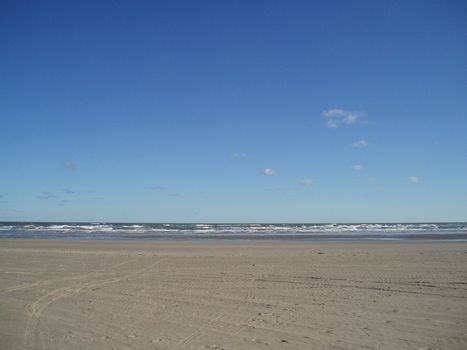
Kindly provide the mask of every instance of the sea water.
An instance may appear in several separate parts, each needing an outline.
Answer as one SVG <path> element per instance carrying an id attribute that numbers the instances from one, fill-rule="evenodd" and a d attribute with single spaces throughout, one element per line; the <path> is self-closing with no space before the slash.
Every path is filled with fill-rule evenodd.
<path id="1" fill-rule="evenodd" d="M 193 223 L 118 223 L 96 222 L 91 223 L 55 222 L 0 222 L 0 238 L 60 239 L 160 240 L 256 240 L 287 241 L 337 241 L 412 240 L 451 240 L 467 241 L 467 222 L 431 223 L 287 223 L 237 223 L 233 224 Z"/>

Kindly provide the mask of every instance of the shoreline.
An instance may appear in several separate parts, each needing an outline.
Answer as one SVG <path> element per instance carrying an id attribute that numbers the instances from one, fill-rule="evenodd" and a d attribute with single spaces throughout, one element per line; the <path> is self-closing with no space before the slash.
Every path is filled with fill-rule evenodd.
<path id="1" fill-rule="evenodd" d="M 187 241 L 183 242 L 100 240 L 0 239 L 0 342 L 8 349 L 60 348 L 101 350 L 108 349 L 286 349 L 358 349 L 362 347 L 384 349 L 465 349 L 467 345 L 467 242 L 381 242 L 231 242 Z"/>
<path id="2" fill-rule="evenodd" d="M 282 250 L 286 249 L 332 247 L 339 249 L 351 249 L 360 248 L 368 246 L 376 247 L 381 246 L 381 248 L 386 247 L 400 248 L 404 250 L 404 246 L 432 247 L 437 245 L 444 246 L 464 246 L 467 254 L 467 241 L 461 240 L 364 240 L 360 241 L 354 240 L 319 240 L 313 241 L 291 240 L 287 241 L 283 240 L 216 240 L 212 239 L 200 240 L 169 240 L 119 239 L 72 239 L 36 238 L 0 238 L 0 254 L 2 249 L 50 249 L 55 248 L 62 249 L 64 252 L 69 249 L 75 247 L 91 250 L 104 248 L 106 250 L 146 250 L 151 251 L 156 248 L 163 248 L 196 249 L 209 248 L 235 250 L 245 249 L 250 250 L 263 249 L 278 249 Z"/>
<path id="3" fill-rule="evenodd" d="M 0 236 L 0 240 L 22 240 L 39 241 L 43 240 L 48 241 L 78 241 L 131 242 L 162 243 L 166 242 L 183 244 L 189 242 L 226 244 L 233 243 L 272 243 L 287 244 L 298 243 L 302 244 L 337 243 L 364 243 L 368 242 L 383 243 L 387 242 L 391 243 L 407 243 L 409 242 L 422 243 L 462 242 L 467 243 L 467 234 L 441 234 L 437 233 L 433 234 L 425 233 L 427 234 L 399 235 L 370 235 L 366 234 L 356 235 L 254 235 L 214 235 L 192 236 L 183 236 L 171 235 L 150 237 L 152 236 L 112 236 L 108 237 L 100 236 L 92 237 L 67 236 L 63 237 L 47 234 L 42 237 L 36 236 Z"/>

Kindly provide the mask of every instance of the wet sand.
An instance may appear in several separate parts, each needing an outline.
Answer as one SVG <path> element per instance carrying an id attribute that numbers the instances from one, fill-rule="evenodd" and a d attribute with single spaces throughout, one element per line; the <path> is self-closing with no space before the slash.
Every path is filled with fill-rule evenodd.
<path id="1" fill-rule="evenodd" d="M 99 241 L 13 240 L 0 240 L 0 349 L 284 349 L 467 349 L 467 243 L 300 243 L 294 244 L 244 243 L 175 243 Z"/>

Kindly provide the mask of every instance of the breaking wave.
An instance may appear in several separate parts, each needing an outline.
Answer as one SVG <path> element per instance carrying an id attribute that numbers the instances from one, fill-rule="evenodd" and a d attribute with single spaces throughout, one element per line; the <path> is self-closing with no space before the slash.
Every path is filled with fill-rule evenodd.
<path id="1" fill-rule="evenodd" d="M 275 239 L 286 240 L 290 239 L 317 240 L 324 240 L 401 239 L 432 239 L 463 240 L 467 239 L 467 223 L 463 222 L 455 223 L 334 223 L 312 224 L 220 224 L 198 223 L 194 224 L 160 223 L 104 223 L 100 222 L 90 223 L 62 223 L 4 222 L 0 225 L 0 237 L 7 238 L 55 238 L 78 239 L 158 239 L 162 240 L 195 239 Z"/>

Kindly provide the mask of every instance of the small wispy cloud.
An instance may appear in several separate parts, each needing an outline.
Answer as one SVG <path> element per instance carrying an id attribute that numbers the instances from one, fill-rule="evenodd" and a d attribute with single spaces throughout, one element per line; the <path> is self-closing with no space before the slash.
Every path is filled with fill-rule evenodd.
<path id="1" fill-rule="evenodd" d="M 284 193 L 292 191 L 293 190 L 289 187 L 277 187 L 275 188 L 270 188 L 266 190 L 269 192 L 280 192 Z"/>
<path id="2" fill-rule="evenodd" d="M 248 154 L 244 152 L 234 152 L 232 155 L 232 157 L 237 158 L 248 158 Z"/>
<path id="3" fill-rule="evenodd" d="M 327 118 L 326 125 L 331 128 L 337 128 L 344 125 L 348 125 L 356 123 L 359 118 L 361 117 L 360 113 L 353 111 L 348 111 L 337 108 L 333 109 L 322 111 L 322 115 Z"/>
<path id="4" fill-rule="evenodd" d="M 266 175 L 267 176 L 275 176 L 277 174 L 275 170 L 271 168 L 266 168 L 262 170 L 262 174 Z"/>
<path id="5" fill-rule="evenodd" d="M 77 170 L 77 164 L 71 161 L 66 161 L 64 162 L 63 163 L 63 167 L 68 171 L 73 172 Z"/>
<path id="6" fill-rule="evenodd" d="M 311 178 L 307 178 L 303 180 L 302 179 L 301 184 L 305 186 L 309 186 L 313 184 L 314 184 L 314 180 L 310 179 Z"/>
<path id="7" fill-rule="evenodd" d="M 154 186 L 153 186 L 148 187 L 152 190 L 156 191 L 165 190 L 165 187 L 164 186 L 156 185 Z"/>
<path id="8" fill-rule="evenodd" d="M 368 147 L 368 142 L 366 140 L 362 139 L 356 141 L 351 144 L 353 146 L 351 147 L 358 148 L 364 148 Z"/>
<path id="9" fill-rule="evenodd" d="M 49 192 L 45 191 L 44 191 L 39 195 L 36 197 L 39 199 L 50 199 L 57 198 L 57 196 Z"/>
<path id="10" fill-rule="evenodd" d="M 410 183 L 416 184 L 420 182 L 420 181 L 419 177 L 415 176 L 410 176 L 407 178 Z"/>
<path id="11" fill-rule="evenodd" d="M 92 190 L 77 190 L 69 188 L 65 188 L 61 189 L 61 192 L 66 195 L 89 195 L 94 193 L 94 191 Z"/>
<path id="12" fill-rule="evenodd" d="M 353 165 L 352 168 L 351 166 L 352 170 L 357 171 L 362 171 L 364 168 L 364 166 L 360 164 L 355 164 L 357 165 Z"/>
<path id="13" fill-rule="evenodd" d="M 64 199 L 62 199 L 59 204 L 62 206 L 64 206 L 68 204 L 69 202 L 70 204 L 70 200 Z"/>

